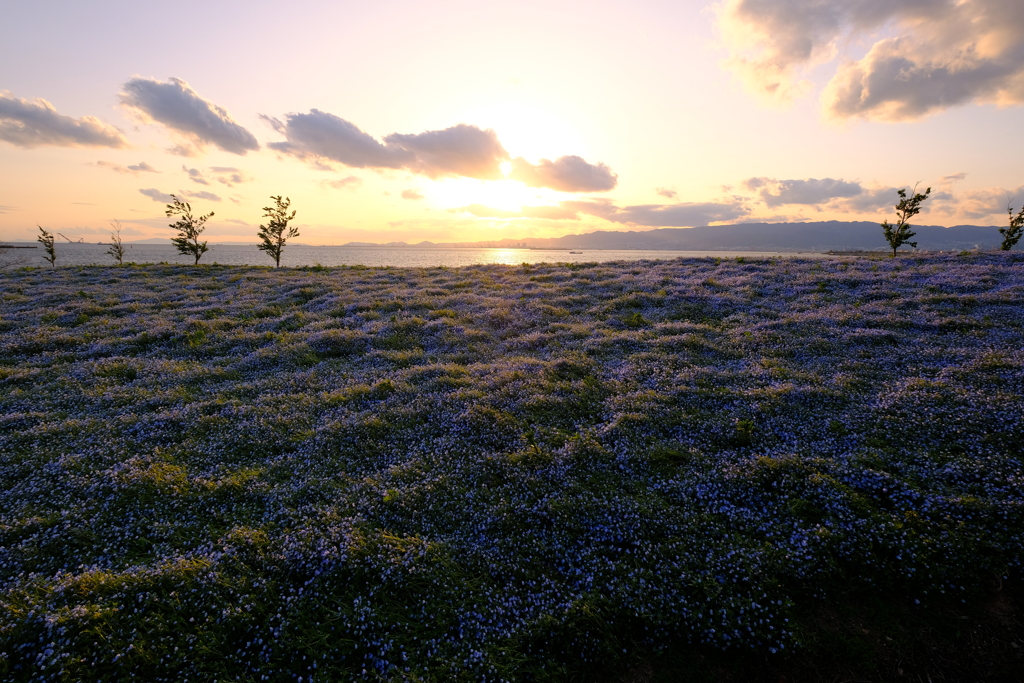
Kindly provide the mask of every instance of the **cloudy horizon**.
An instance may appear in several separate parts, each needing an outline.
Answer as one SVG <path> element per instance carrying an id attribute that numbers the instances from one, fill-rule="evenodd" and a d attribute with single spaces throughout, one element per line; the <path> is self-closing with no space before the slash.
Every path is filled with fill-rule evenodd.
<path id="1" fill-rule="evenodd" d="M 55 20 L 50 2 L 25 4 L 6 11 L 18 31 L 0 49 L 0 240 L 33 239 L 37 224 L 89 238 L 109 233 L 109 220 L 121 220 L 127 240 L 170 236 L 162 207 L 173 194 L 217 214 L 206 231 L 211 239 L 235 239 L 253 233 L 271 194 L 291 197 L 304 241 L 327 244 L 354 241 L 473 241 L 750 222 L 886 219 L 901 188 L 933 188 L 918 222 L 936 225 L 1002 224 L 1008 207 L 1024 204 L 1024 175 L 1013 155 L 1024 140 L 1020 119 L 1024 95 L 1024 6 L 1014 0 L 727 0 L 717 3 L 532 2 L 479 6 L 465 0 L 385 2 L 374 6 L 309 1 L 280 16 L 276 3 L 203 5 L 189 1 L 175 6 L 183 16 L 197 16 L 179 35 L 155 7 L 142 9 L 119 0 L 66 9 Z M 26 58 L 40 44 L 48 58 Z"/>

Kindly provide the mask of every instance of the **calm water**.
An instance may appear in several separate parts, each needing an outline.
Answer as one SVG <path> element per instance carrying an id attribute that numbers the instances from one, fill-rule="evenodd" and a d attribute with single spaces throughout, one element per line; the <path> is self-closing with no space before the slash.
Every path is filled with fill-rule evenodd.
<path id="1" fill-rule="evenodd" d="M 549 250 L 474 248 L 450 249 L 430 248 L 352 247 L 295 245 L 284 248 L 281 266 L 330 266 L 353 265 L 409 267 L 463 266 L 479 264 L 511 264 L 551 262 L 574 262 L 717 257 L 733 259 L 739 257 L 787 257 L 820 258 L 829 256 L 815 253 L 722 251 L 702 252 L 655 250 L 582 250 L 579 254 L 563 250 Z M 201 259 L 200 264 L 245 265 L 273 265 L 272 259 L 253 245 L 211 245 Z M 104 244 L 57 244 L 57 265 L 111 265 L 114 261 L 106 252 L 109 247 Z M 125 262 L 142 263 L 193 263 L 193 258 L 180 255 L 172 245 L 126 244 Z M 46 265 L 43 248 L 33 249 L 0 249 L 0 265 Z"/>

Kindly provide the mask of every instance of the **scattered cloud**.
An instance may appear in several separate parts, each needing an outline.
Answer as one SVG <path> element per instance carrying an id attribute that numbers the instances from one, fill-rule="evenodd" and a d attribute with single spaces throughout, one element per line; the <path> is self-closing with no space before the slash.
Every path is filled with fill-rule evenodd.
<path id="1" fill-rule="evenodd" d="M 242 172 L 232 172 L 234 173 L 220 174 L 215 178 L 217 182 L 227 186 L 228 188 L 233 187 L 237 184 L 242 184 L 250 181 L 253 179 Z"/>
<path id="2" fill-rule="evenodd" d="M 344 178 L 333 180 L 327 180 L 322 183 L 324 186 L 328 186 L 337 189 L 354 188 L 360 185 L 363 181 L 357 176 L 351 175 Z"/>
<path id="3" fill-rule="evenodd" d="M 872 189 L 864 189 L 858 195 L 837 202 L 836 207 L 840 212 L 859 213 L 893 207 L 898 203 L 899 199 L 897 192 L 899 188 L 891 187 L 880 187 Z"/>
<path id="4" fill-rule="evenodd" d="M 139 192 L 144 195 L 158 202 L 169 204 L 173 202 L 173 197 L 169 194 L 161 192 L 155 188 L 149 188 L 147 189 L 140 189 Z"/>
<path id="5" fill-rule="evenodd" d="M 123 148 L 129 144 L 119 129 L 109 125 L 92 116 L 86 116 L 79 119 L 59 114 L 51 103 L 42 99 L 31 101 L 16 97 L 8 91 L 0 91 L 0 139 L 19 147 L 32 148 L 45 145 L 67 147 L 91 146 L 96 147 Z"/>
<path id="6" fill-rule="evenodd" d="M 414 161 L 414 155 L 403 149 L 390 148 L 363 131 L 354 124 L 332 114 L 313 109 L 307 114 L 286 114 L 285 122 L 261 115 L 273 128 L 286 137 L 286 141 L 269 143 L 267 147 L 303 160 L 314 160 L 326 159 L 356 168 L 383 168 L 400 169 Z"/>
<path id="7" fill-rule="evenodd" d="M 741 186 L 750 191 L 755 191 L 760 200 L 768 207 L 773 209 L 782 206 L 809 206 L 820 212 L 826 208 L 839 213 L 862 213 L 892 206 L 898 201 L 897 188 L 885 186 L 864 187 L 861 183 L 830 178 L 814 179 L 779 179 L 764 177 L 752 177 L 743 181 Z"/>
<path id="8" fill-rule="evenodd" d="M 222 150 L 240 155 L 259 149 L 259 145 L 255 137 L 246 129 L 232 120 L 226 110 L 200 97 L 185 81 L 172 77 L 166 83 L 150 79 L 136 77 L 127 82 L 121 95 L 121 103 L 141 114 L 144 119 L 157 122 L 185 137 L 189 144 L 179 144 L 171 150 L 185 156 L 191 156 L 208 144 L 212 144 Z"/>
<path id="9" fill-rule="evenodd" d="M 503 179 L 502 164 L 511 159 L 494 131 L 463 123 L 448 128 L 415 134 L 389 134 L 379 141 L 351 122 L 329 113 L 313 109 L 308 113 L 292 113 L 285 116 L 284 121 L 261 114 L 260 118 L 284 137 L 284 141 L 268 143 L 271 149 L 299 159 L 325 170 L 332 170 L 328 162 L 336 162 L 352 168 L 407 170 L 430 178 L 459 177 L 487 180 Z M 533 187 L 544 187 L 566 192 L 605 191 L 615 187 L 618 178 L 604 163 L 591 164 L 577 156 L 564 156 L 554 161 L 544 160 L 535 165 L 521 158 L 513 159 L 511 177 Z"/>
<path id="10" fill-rule="evenodd" d="M 612 190 L 616 186 L 618 176 L 604 163 L 591 164 L 578 156 L 570 155 L 560 157 L 554 161 L 543 159 L 535 165 L 520 157 L 513 160 L 509 178 L 520 181 L 530 187 L 544 187 L 564 192 L 596 192 Z"/>
<path id="11" fill-rule="evenodd" d="M 241 184 L 252 180 L 239 169 L 234 167 L 223 167 L 217 166 L 208 168 L 208 171 L 214 174 L 213 180 L 229 187 L 233 187 L 237 184 Z M 188 174 L 190 179 L 195 183 L 208 186 L 210 183 L 205 174 L 196 168 L 189 168 L 183 164 L 182 170 Z"/>
<path id="12" fill-rule="evenodd" d="M 0 214 L 5 214 L 14 211 L 18 211 L 17 207 L 4 205 L 0 205 Z"/>
<path id="13" fill-rule="evenodd" d="M 175 195 L 180 199 L 185 200 L 201 199 L 218 202 L 222 201 L 221 197 L 215 194 L 204 191 L 199 191 L 195 192 L 179 190 Z M 173 198 L 171 194 L 161 192 L 155 188 L 139 189 L 140 193 L 154 200 L 162 203 L 169 204 L 173 202 Z"/>
<path id="14" fill-rule="evenodd" d="M 963 180 L 969 175 L 965 172 L 959 172 L 951 175 L 944 176 L 940 179 L 940 183 L 947 184 Z"/>
<path id="15" fill-rule="evenodd" d="M 196 183 L 204 185 L 209 185 L 209 182 L 204 178 L 202 174 L 198 169 L 194 168 L 190 169 L 186 166 L 182 164 L 182 170 L 186 172 L 189 176 L 190 180 Z"/>
<path id="16" fill-rule="evenodd" d="M 1024 103 L 1024 4 L 1015 0 L 726 0 L 718 12 L 718 25 L 732 49 L 727 63 L 755 90 L 774 100 L 787 100 L 801 95 L 811 87 L 805 77 L 812 68 L 839 58 L 835 71 L 821 96 L 827 116 L 838 119 L 859 118 L 884 121 L 913 120 L 950 107 L 972 102 L 1018 105 Z M 843 47 L 859 45 L 864 40 L 874 42 L 859 60 L 841 52 Z"/>
<path id="17" fill-rule="evenodd" d="M 459 124 L 449 128 L 416 134 L 392 134 L 383 138 L 389 147 L 400 149 L 413 156 L 413 161 L 405 165 L 409 170 L 432 178 L 456 176 L 485 180 L 494 180 L 503 178 L 500 163 L 509 158 L 508 153 L 500 143 L 494 131 L 467 124 Z"/>
<path id="18" fill-rule="evenodd" d="M 1019 209 L 1024 200 L 1024 185 L 1011 190 L 1000 188 L 985 188 L 963 192 L 956 196 L 949 193 L 932 193 L 932 209 L 939 213 L 957 217 L 963 220 L 989 219 L 1002 223 L 1006 218 L 1008 207 Z"/>
<path id="19" fill-rule="evenodd" d="M 679 193 L 673 189 L 660 187 L 655 189 L 655 193 L 659 195 L 668 199 L 676 199 Z"/>
<path id="20" fill-rule="evenodd" d="M 253 180 L 250 176 L 246 175 L 244 171 L 235 167 L 227 167 L 215 166 L 209 168 L 209 171 L 215 174 L 215 180 L 220 183 L 229 187 L 233 187 L 237 184 L 242 184 Z"/>
<path id="21" fill-rule="evenodd" d="M 142 172 L 155 173 L 160 172 L 145 162 L 141 162 L 138 164 L 126 166 L 112 162 L 100 160 L 94 163 L 95 165 L 103 168 L 107 168 L 121 174 L 130 174 L 137 175 Z"/>
<path id="22" fill-rule="evenodd" d="M 757 190 L 762 201 L 769 207 L 797 204 L 802 205 L 819 205 L 832 199 L 856 197 L 864 191 L 859 183 L 830 178 L 814 179 L 816 178 L 779 180 L 761 177 L 746 179 L 743 184 L 748 190 Z"/>
<path id="23" fill-rule="evenodd" d="M 407 189 L 402 191 L 401 196 L 403 199 L 410 200 L 420 200 L 424 199 L 424 195 L 414 189 Z"/>

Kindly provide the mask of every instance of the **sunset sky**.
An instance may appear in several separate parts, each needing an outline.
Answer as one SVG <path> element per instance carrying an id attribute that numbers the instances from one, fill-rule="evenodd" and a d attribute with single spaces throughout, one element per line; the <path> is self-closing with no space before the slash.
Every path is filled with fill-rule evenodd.
<path id="1" fill-rule="evenodd" d="M 16 0 L 3 5 L 4 39 L 0 44 L 0 240 L 34 240 L 37 224 L 87 242 L 105 239 L 112 219 L 123 222 L 125 240 L 172 236 L 163 208 L 171 193 L 187 199 L 200 212 L 216 211 L 205 235 L 213 241 L 253 241 L 271 194 L 291 197 L 303 243 L 466 241 L 760 221 L 879 220 L 892 216 L 897 187 L 933 187 L 921 223 L 1004 225 L 1008 200 L 1017 209 L 1024 200 L 1024 8 L 1022 0 L 812 0 L 538 1 L 492 2 L 449 0 L 174 2 Z"/>

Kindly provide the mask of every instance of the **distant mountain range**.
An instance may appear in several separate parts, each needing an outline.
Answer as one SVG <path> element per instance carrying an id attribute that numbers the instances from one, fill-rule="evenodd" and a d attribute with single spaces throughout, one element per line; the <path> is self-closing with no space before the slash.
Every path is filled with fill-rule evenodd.
<path id="1" fill-rule="evenodd" d="M 412 244 L 397 242 L 382 243 L 352 242 L 342 246 L 463 248 L 470 247 L 516 247 L 570 249 L 640 249 L 694 251 L 781 251 L 884 250 L 889 248 L 879 223 L 827 221 L 800 223 L 749 223 L 689 228 L 667 228 L 644 231 L 602 231 L 551 238 L 527 238 L 492 241 L 445 243 L 423 242 Z M 952 227 L 913 225 L 919 249 L 930 250 L 994 249 L 998 247 L 1001 237 L 996 226 L 957 225 Z"/>
<path id="2" fill-rule="evenodd" d="M 665 228 L 642 231 L 601 231 L 551 238 L 513 238 L 494 241 L 460 242 L 389 242 L 385 243 L 349 242 L 341 246 L 351 247 L 422 248 L 486 248 L 595 249 L 632 249 L 698 251 L 776 251 L 784 252 L 813 251 L 885 250 L 889 249 L 879 224 L 875 222 L 854 222 L 827 221 L 800 223 L 749 223 L 689 228 Z M 985 250 L 997 248 L 1002 239 L 997 226 L 956 225 L 952 227 L 913 225 L 914 239 L 922 250 L 958 250 L 979 248 Z M 131 241 L 124 244 L 171 244 L 167 237 Z M 238 246 L 256 243 L 219 241 L 215 244 Z M 295 243 L 291 246 L 306 246 Z"/>

